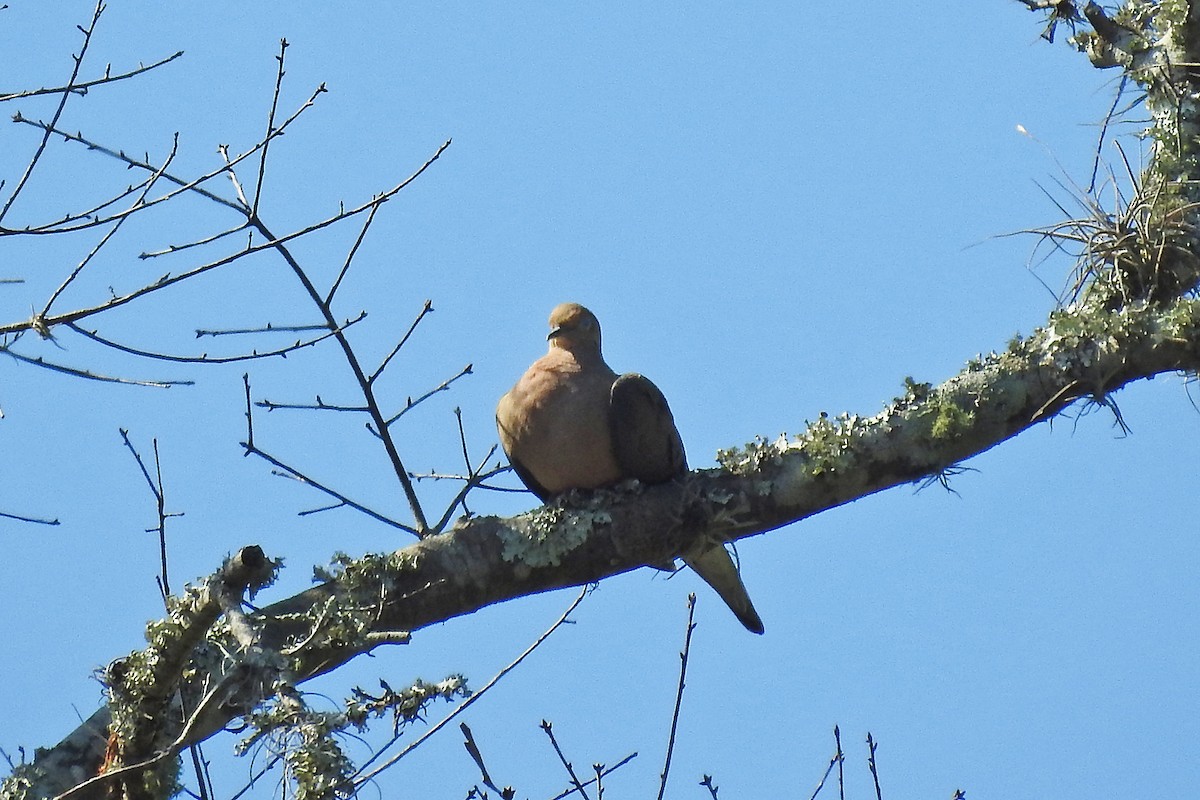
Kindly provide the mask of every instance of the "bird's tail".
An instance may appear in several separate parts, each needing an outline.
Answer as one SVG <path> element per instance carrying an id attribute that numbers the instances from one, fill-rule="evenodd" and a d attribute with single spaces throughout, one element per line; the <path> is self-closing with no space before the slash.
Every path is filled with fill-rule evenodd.
<path id="1" fill-rule="evenodd" d="M 733 561 L 723 544 L 702 541 L 683 556 L 684 562 L 712 587 L 744 626 L 753 633 L 760 634 L 764 633 L 764 624 L 755 609 Z"/>

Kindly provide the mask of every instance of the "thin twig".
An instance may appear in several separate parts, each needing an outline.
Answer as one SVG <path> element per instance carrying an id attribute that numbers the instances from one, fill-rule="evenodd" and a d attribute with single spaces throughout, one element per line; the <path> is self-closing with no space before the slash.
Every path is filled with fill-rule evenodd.
<path id="1" fill-rule="evenodd" d="M 835 754 L 831 759 L 824 774 L 818 783 L 809 800 L 814 800 L 823 788 L 835 765 L 841 766 L 842 755 L 840 749 L 840 739 Z M 835 725 L 835 736 L 837 735 Z"/>
<path id="2" fill-rule="evenodd" d="M 618 769 L 631 761 L 639 755 L 636 751 L 622 759 L 611 767 L 602 767 L 602 773 L 604 777 L 610 775 Z M 572 786 L 550 800 L 563 800 L 578 791 Z M 597 781 L 596 779 L 590 779 L 582 785 L 586 787 Z"/>
<path id="3" fill-rule="evenodd" d="M 688 615 L 684 647 L 680 654 L 681 664 L 678 685 L 672 717 L 663 770 L 660 776 L 661 780 L 658 795 L 658 800 L 662 800 L 665 793 L 675 742 L 683 695 L 689 654 L 693 632 L 695 628 L 694 615 L 696 600 L 696 594 L 691 592 L 688 596 Z"/>
<path id="4" fill-rule="evenodd" d="M 210 800 L 213 795 L 211 777 L 208 766 L 208 761 L 205 757 L 201 745 L 197 743 L 189 746 L 189 753 L 197 783 L 199 800 Z"/>
<path id="5" fill-rule="evenodd" d="M 466 495 L 474 488 L 480 486 L 482 481 L 491 476 L 495 472 L 481 473 L 484 467 L 496 450 L 496 445 L 493 445 L 477 467 L 467 477 L 464 485 L 448 505 L 443 515 L 433 527 L 433 532 L 441 532 L 450 521 L 457 507 L 461 504 L 465 505 Z"/>
<path id="6" fill-rule="evenodd" d="M 221 196 L 204 188 L 200 185 L 225 173 L 230 166 L 234 166 L 258 152 L 267 143 L 261 141 L 225 164 L 192 180 L 186 180 L 165 172 L 162 178 L 179 188 L 122 214 L 134 213 L 168 201 L 185 192 L 194 192 L 214 202 L 244 214 L 248 211 L 237 202 Z M 92 150 L 117 159 L 129 167 L 154 172 L 156 168 L 146 160 L 138 160 L 119 150 L 115 150 L 88 139 L 78 132 L 72 133 L 59 129 L 53 124 L 28 119 L 19 114 L 14 116 L 14 121 L 34 126 L 46 132 L 47 137 L 54 135 L 62 136 L 66 141 L 79 143 Z M 110 222 L 116 215 L 68 227 L 37 227 L 22 229 L 21 234 L 42 235 L 74 232 Z M 277 130 L 274 135 L 278 136 L 305 111 L 313 106 L 318 96 L 328 90 L 322 83 L 313 93 Z"/>
<path id="7" fill-rule="evenodd" d="M 117 75 L 108 75 L 94 80 L 81 82 L 62 87 L 42 88 L 6 94 L 0 94 L 0 102 L 51 94 L 57 94 L 68 91 L 83 95 L 92 87 L 116 83 L 139 75 L 171 62 L 183 56 L 185 51 L 179 51 L 171 55 L 149 65 L 141 65 L 136 68 Z"/>
<path id="8" fill-rule="evenodd" d="M 418 481 L 427 480 L 443 480 L 466 481 L 472 480 L 472 476 L 468 474 L 432 472 L 425 473 L 409 472 L 410 477 Z M 510 471 L 512 467 L 504 466 L 497 466 L 485 472 L 479 473 L 476 477 L 480 479 L 487 479 Z M 513 489 L 512 492 L 527 492 L 527 489 Z M 498 490 L 502 487 L 493 487 Z M 495 446 L 490 450 L 494 452 Z"/>
<path id="9" fill-rule="evenodd" d="M 448 390 L 452 383 L 473 372 L 473 364 L 468 364 L 458 373 L 415 399 L 408 397 L 404 407 L 385 422 L 385 426 L 389 427 L 404 415 L 423 402 L 443 391 Z"/>
<path id="10" fill-rule="evenodd" d="M 275 117 L 278 109 L 282 83 L 285 72 L 285 55 L 288 44 L 286 38 L 281 38 L 280 43 L 280 50 L 277 58 L 278 66 L 275 86 L 269 113 L 266 134 L 263 139 L 264 145 L 260 153 L 260 160 L 251 210 L 251 215 L 257 218 L 265 175 L 269 145 L 273 137 L 273 132 Z"/>
<path id="11" fill-rule="evenodd" d="M 372 206 L 363 224 L 355 241 L 348 252 L 342 267 L 337 277 L 331 286 L 324 300 L 325 304 L 330 305 L 338 289 L 349 270 L 355 256 L 379 210 L 379 206 Z"/>
<path id="12" fill-rule="evenodd" d="M 64 111 L 67 101 L 73 90 L 98 21 L 105 8 L 103 0 L 97 0 L 91 22 L 87 28 L 78 28 L 85 35 L 77 57 L 73 55 L 74 65 L 71 75 L 61 92 L 61 97 L 51 120 L 50 128 L 56 126 Z M 51 137 L 50 129 L 47 129 L 12 193 L 0 210 L 0 222 L 5 217 L 26 185 L 44 152 Z"/>
<path id="13" fill-rule="evenodd" d="M 123 215 L 118 217 L 111 227 L 101 238 L 87 255 L 58 287 L 52 294 L 38 316 L 43 319 L 48 315 L 53 304 L 119 230 L 124 222 L 129 216 Z M 155 183 L 162 175 L 175 158 L 178 146 L 178 136 L 176 134 L 170 152 L 160 168 L 147 180 L 141 193 L 131 208 L 135 208 L 143 204 L 146 196 Z"/>
<path id="14" fill-rule="evenodd" d="M 243 221 L 233 227 L 190 242 L 178 245 L 169 245 L 162 249 L 155 251 L 145 251 L 139 254 L 139 259 L 145 260 L 175 254 L 190 249 L 211 244 L 225 237 L 245 231 L 249 224 Z"/>
<path id="15" fill-rule="evenodd" d="M 300 512 L 300 517 L 341 507 L 349 507 L 385 524 L 418 536 L 418 529 L 390 518 L 362 504 L 350 499 L 336 490 L 321 483 L 278 459 L 254 445 L 249 439 L 241 444 L 245 455 L 255 455 L 278 469 L 274 474 L 292 479 L 312 487 L 336 500 L 336 505 Z"/>
<path id="16" fill-rule="evenodd" d="M 280 357 L 284 357 L 293 352 L 316 345 L 335 335 L 328 331 L 320 336 L 307 340 L 298 340 L 290 345 L 261 353 L 256 351 L 229 356 L 210 356 L 206 353 L 196 356 L 181 356 L 144 350 L 121 344 L 101 336 L 94 330 L 88 331 L 72 321 L 63 324 L 71 330 L 106 347 L 139 357 L 176 363 L 189 363 L 220 364 Z M 341 329 L 348 327 L 362 320 L 366 316 L 361 314 L 358 318 L 346 321 Z"/>
<path id="17" fill-rule="evenodd" d="M 281 245 L 360 213 L 375 205 L 384 202 L 410 183 L 450 145 L 447 141 L 422 167 L 399 184 L 368 203 L 338 214 L 281 237 L 275 237 L 264 226 L 256 225 L 267 240 L 257 245 L 251 245 L 238 252 L 176 274 L 167 274 L 152 283 L 112 298 L 99 305 L 84 308 L 47 318 L 44 322 L 50 326 L 78 320 L 128 303 L 139 298 L 223 266 L 262 250 L 277 249 L 295 271 L 300 267 Z M 242 211 L 237 204 L 189 184 L 190 188 L 217 202 Z M 16 332 L 30 328 L 29 323 L 12 323 L 0 327 L 0 334 Z M 337 324 L 330 311 L 326 326 L 333 330 Z M 306 286 L 312 297 L 317 298 L 315 290 L 305 277 Z M 140 211 L 158 200 L 139 206 Z M 164 179 L 171 180 L 170 174 L 164 174 Z M 349 343 L 345 342 L 342 349 L 349 348 Z"/>
<path id="18" fill-rule="evenodd" d="M 307 332 L 316 330 L 328 331 L 327 325 L 321 324 L 287 325 L 275 325 L 269 322 L 265 325 L 253 328 L 210 329 L 195 329 L 196 338 L 256 334 L 284 332 Z M 344 328 L 363 319 L 368 315 L 365 310 L 360 312 L 359 316 L 353 320 L 348 320 L 343 327 Z"/>
<path id="19" fill-rule="evenodd" d="M 559 760 L 567 772 L 576 791 L 586 800 L 590 799 L 578 777 L 575 773 L 573 766 L 566 758 L 553 733 L 552 724 L 547 720 L 543 719 L 540 725 L 541 729 L 546 733 Z"/>
<path id="20" fill-rule="evenodd" d="M 876 765 L 875 753 L 879 744 L 873 739 L 872 734 L 868 731 L 867 738 L 867 742 L 869 749 L 868 765 L 874 781 L 876 800 L 882 800 L 881 791 Z"/>
<path id="21" fill-rule="evenodd" d="M 547 630 L 511 663 L 496 674 L 491 680 L 453 711 L 401 751 L 366 774 L 362 772 L 383 753 L 382 749 L 364 763 L 353 776 L 355 786 L 360 787 L 396 763 L 468 708 L 520 664 L 560 627 L 567 622 L 570 615 L 580 604 L 589 591 L 586 585 L 563 613 Z"/>
<path id="22" fill-rule="evenodd" d="M 245 413 L 247 429 L 246 447 L 255 449 L 253 431 L 253 423 L 251 397 L 251 389 L 248 373 L 244 373 L 243 377 L 245 401 Z"/>
<path id="23" fill-rule="evenodd" d="M 152 440 L 155 459 L 156 477 L 152 477 L 141 456 L 129 438 L 128 430 L 121 428 L 119 432 L 126 447 L 132 454 L 155 500 L 157 516 L 157 527 L 151 531 L 157 531 L 160 545 L 160 575 L 158 580 L 161 593 L 165 602 L 170 593 L 168 577 L 168 568 L 166 540 L 166 521 L 168 517 L 181 515 L 177 513 L 169 515 L 165 509 L 165 493 L 162 478 L 160 458 L 157 439 Z"/>
<path id="24" fill-rule="evenodd" d="M 494 782 L 484 763 L 482 754 L 475 740 L 472 732 L 469 726 L 464 721 L 459 727 L 464 736 L 464 746 L 477 765 L 481 773 L 481 778 L 484 785 L 503 796 L 505 790 L 500 789 Z"/>
<path id="25" fill-rule="evenodd" d="M 238 791 L 230 796 L 229 800 L 238 800 L 247 792 L 251 790 L 259 779 L 276 766 L 279 762 L 283 760 L 283 756 L 278 754 L 274 754 L 258 772 L 251 776 L 245 785 Z"/>
<path id="26" fill-rule="evenodd" d="M 463 424 L 461 407 L 456 406 L 453 411 L 455 415 L 460 439 L 461 450 L 464 460 L 464 465 L 473 476 L 474 473 L 471 464 L 471 460 L 469 456 L 464 425 Z M 490 452 L 494 452 L 494 448 Z"/>
<path id="27" fill-rule="evenodd" d="M 372 384 L 386 368 L 389 363 L 405 344 L 409 339 L 419 324 L 429 313 L 433 312 L 432 301 L 427 299 L 424 303 L 423 307 L 393 350 L 385 357 L 377 368 L 369 377 L 369 380 Z M 334 293 L 331 291 L 330 296 Z"/>
<path id="28" fill-rule="evenodd" d="M 386 524 L 416 534 L 415 529 L 393 520 L 357 503 L 311 479 L 261 450 L 254 444 L 251 392 L 248 373 L 243 375 L 245 399 L 245 413 L 247 424 L 247 440 L 241 444 L 247 456 L 253 454 L 267 461 L 286 473 L 277 473 L 314 487 L 337 499 L 339 503 L 324 510 L 345 506 L 353 508 Z M 301 511 L 301 516 L 307 515 Z"/>
<path id="29" fill-rule="evenodd" d="M 241 184 L 237 177 L 237 174 L 229 160 L 228 146 L 224 144 L 218 145 L 218 152 L 226 162 L 226 172 L 233 186 L 240 205 L 240 210 L 247 214 L 248 220 L 253 220 L 254 216 L 250 209 L 250 204 Z"/>
<path id="30" fill-rule="evenodd" d="M 156 388 L 167 388 L 180 385 L 194 385 L 194 381 L 155 381 L 128 379 L 103 375 L 46 361 L 42 357 L 33 358 L 22 355 L 7 347 L 2 347 L 0 351 L 9 356 L 19 361 L 72 376 L 95 381 Z"/>
<path id="31" fill-rule="evenodd" d="M 110 197 L 83 211 L 69 212 L 55 222 L 49 224 L 53 226 L 64 225 L 82 220 L 90 220 L 90 226 L 98 226 L 113 221 L 108 217 L 101 217 L 101 212 L 105 209 L 120 202 L 125 198 L 138 192 L 150 181 L 157 179 L 151 176 L 144 179 L 141 183 L 128 185 L 114 196 Z M 0 235 L 24 235 L 34 232 L 28 229 L 10 230 L 0 228 Z"/>
<path id="32" fill-rule="evenodd" d="M 325 403 L 319 394 L 315 403 L 280 403 L 275 401 L 265 400 L 256 401 L 255 405 L 268 411 L 283 410 L 328 411 L 366 413 L 369 409 L 365 406 L 356 406 Z"/>
<path id="33" fill-rule="evenodd" d="M 845 800 L 844 763 L 845 759 L 840 740 L 840 732 L 839 727 L 835 725 L 834 732 L 836 748 L 836 755 L 838 767 L 839 800 Z"/>
<path id="34" fill-rule="evenodd" d="M 352 346 L 343 332 L 335 332 L 335 337 L 361 391 L 395 475 L 401 486 L 414 518 L 419 537 L 427 536 L 430 530 L 421 504 L 405 468 L 394 440 L 391 436 L 371 384 Z M 337 324 L 332 309 L 324 300 L 311 279 L 282 241 L 276 241 L 275 249 L 292 270 L 308 295 L 325 318 L 330 330 L 336 330 Z M 338 218 L 344 219 L 367 208 L 385 202 L 408 185 L 427 170 L 451 144 L 448 139 L 419 169 L 389 191 L 351 212 L 342 212 Z M 255 217 L 251 222 L 269 240 L 276 240 L 275 236 L 259 218 Z"/>
<path id="35" fill-rule="evenodd" d="M 1110 108 L 1103 121 L 1095 149 L 1091 179 L 1088 189 L 1089 193 L 1095 191 L 1097 175 L 1099 170 L 1102 148 L 1109 126 L 1117 112 L 1117 106 L 1123 94 L 1129 78 L 1128 73 L 1124 73 L 1121 79 Z"/>
<path id="36" fill-rule="evenodd" d="M 45 525 L 50 526 L 56 526 L 61 524 L 57 518 L 48 520 L 41 518 L 29 517 L 7 512 L 0 511 L 0 517 L 28 523 Z"/>

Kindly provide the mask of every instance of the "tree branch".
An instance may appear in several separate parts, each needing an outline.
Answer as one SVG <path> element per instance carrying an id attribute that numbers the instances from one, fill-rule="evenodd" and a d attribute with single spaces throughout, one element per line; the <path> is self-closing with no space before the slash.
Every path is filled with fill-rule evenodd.
<path id="1" fill-rule="evenodd" d="M 935 475 L 1063 412 L 1079 398 L 1098 402 L 1130 382 L 1164 373 L 1200 370 L 1200 300 L 1185 298 L 1163 308 L 1140 302 L 1113 312 L 1073 309 L 1054 312 L 1049 324 L 1000 353 L 971 361 L 963 371 L 937 387 L 909 382 L 907 393 L 873 417 L 820 418 L 795 439 L 762 440 L 720 454 L 722 468 L 693 471 L 680 481 L 653 487 L 626 486 L 584 494 L 510 518 L 479 517 L 387 555 L 348 562 L 325 583 L 263 609 L 254 623 L 261 626 L 261 647 L 279 649 L 310 634 L 315 613 L 328 614 L 336 607 L 370 609 L 373 633 L 413 631 L 516 597 L 593 582 L 646 565 L 659 565 L 688 548 L 697 537 L 726 542 L 768 532 L 881 490 Z M 369 649 L 372 644 L 311 635 L 308 646 L 290 654 L 297 682 L 328 671 Z M 64 748 L 84 756 L 78 731 L 34 762 L 49 769 Z M 86 723 L 92 731 L 105 720 L 102 714 Z M 221 727 L 215 719 L 206 734 Z"/>

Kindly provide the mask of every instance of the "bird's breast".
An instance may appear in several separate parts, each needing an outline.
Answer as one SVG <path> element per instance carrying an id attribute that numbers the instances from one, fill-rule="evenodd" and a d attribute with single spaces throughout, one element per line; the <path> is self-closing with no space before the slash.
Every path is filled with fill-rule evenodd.
<path id="1" fill-rule="evenodd" d="M 579 370 L 578 365 L 568 362 L 535 364 L 502 400 L 498 412 L 501 440 L 510 458 L 520 463 L 543 488 L 555 494 L 572 489 L 590 489 L 618 482 L 622 476 L 615 460 L 609 422 L 609 400 L 613 376 L 611 371 L 596 372 Z"/>

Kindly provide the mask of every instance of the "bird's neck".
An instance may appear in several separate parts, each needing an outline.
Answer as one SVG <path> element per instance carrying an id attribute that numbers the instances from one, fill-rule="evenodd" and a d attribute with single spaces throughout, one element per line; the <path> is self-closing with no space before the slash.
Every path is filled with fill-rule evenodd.
<path id="1" fill-rule="evenodd" d="M 599 347 L 579 346 L 566 346 L 558 342 L 551 342 L 550 355 L 560 358 L 566 358 L 582 366 L 592 366 L 597 365 L 607 367 Z"/>

